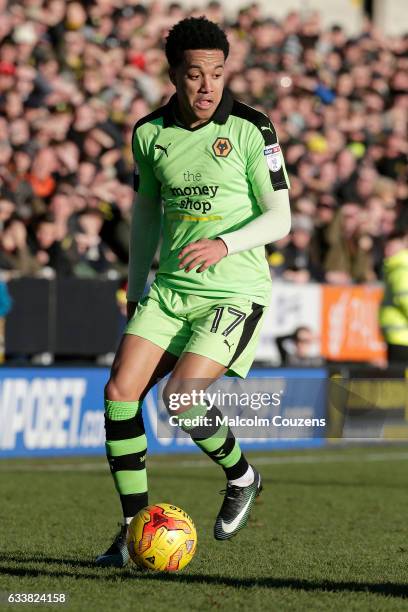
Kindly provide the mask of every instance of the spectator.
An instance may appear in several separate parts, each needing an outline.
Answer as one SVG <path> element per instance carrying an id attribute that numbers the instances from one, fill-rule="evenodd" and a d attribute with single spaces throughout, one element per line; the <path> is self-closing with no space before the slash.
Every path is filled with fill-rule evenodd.
<path id="1" fill-rule="evenodd" d="M 129 201 L 128 188 L 132 179 L 131 139 L 134 122 L 172 95 L 173 88 L 164 69 L 163 40 L 169 28 L 189 12 L 176 2 L 168 6 L 158 2 L 144 6 L 134 2 L 96 0 L 90 3 L 35 0 L 18 4 L 5 0 L 0 27 L 0 187 L 2 195 L 12 194 L 16 214 L 30 227 L 39 215 L 54 214 L 58 241 L 74 249 L 73 218 L 88 206 L 103 211 L 102 242 L 109 245 L 125 268 L 129 210 L 116 200 Z M 383 242 L 389 234 L 406 223 L 406 160 L 408 87 L 406 69 L 407 37 L 381 37 L 374 26 L 367 21 L 361 36 L 350 38 L 340 26 L 324 29 L 317 13 L 305 15 L 293 10 L 281 21 L 263 17 L 257 4 L 241 9 L 230 24 L 217 0 L 208 3 L 208 16 L 226 27 L 233 42 L 229 64 L 229 86 L 238 98 L 263 110 L 274 121 L 281 138 L 292 186 L 291 197 L 294 211 L 313 220 L 316 228 L 307 250 L 313 262 L 325 261 L 333 245 L 330 216 L 339 217 L 342 204 L 353 202 L 361 204 L 362 234 L 376 243 L 374 273 L 361 274 L 360 266 L 347 266 L 347 281 L 357 282 L 378 277 Z M 374 224 L 364 225 L 364 212 L 374 197 L 383 200 L 383 211 Z M 326 281 L 339 281 L 339 270 L 326 274 Z M 282 245 L 273 247 L 274 258 L 282 257 Z"/>
<path id="2" fill-rule="evenodd" d="M 318 261 L 313 258 L 311 251 L 311 240 L 314 228 L 312 219 L 304 215 L 294 215 L 292 221 L 292 226 L 289 243 L 281 250 L 281 258 L 278 266 L 274 265 L 274 258 L 269 257 L 270 264 L 272 269 L 272 275 L 276 276 L 280 276 L 285 280 L 300 283 L 323 280 L 323 270 Z"/>
<path id="3" fill-rule="evenodd" d="M 116 200 L 116 205 L 106 205 L 102 210 L 104 213 L 104 222 L 101 231 L 101 238 L 110 248 L 122 264 L 127 264 L 129 255 L 129 242 L 130 232 L 131 212 L 133 201 L 133 189 L 127 185 L 122 185 L 118 188 Z"/>
<path id="4" fill-rule="evenodd" d="M 74 211 L 74 204 L 71 196 L 73 191 L 69 190 L 66 194 L 61 188 L 61 191 L 54 194 L 48 207 L 53 216 L 56 228 L 56 239 L 61 242 L 65 239 L 69 237 L 70 230 L 68 222 Z"/>
<path id="5" fill-rule="evenodd" d="M 323 363 L 323 358 L 318 355 L 318 350 L 316 343 L 319 339 L 308 326 L 300 326 L 293 333 L 275 338 L 277 346 L 281 359 L 281 365 L 291 367 L 320 367 Z"/>
<path id="6" fill-rule="evenodd" d="M 373 269 L 372 252 L 373 241 L 371 237 L 363 232 L 363 211 L 359 204 L 352 202 L 348 202 L 343 205 L 334 218 L 328 231 L 330 245 L 324 263 L 327 281 L 334 283 L 349 283 L 355 280 L 359 282 L 368 282 L 374 280 L 375 276 Z"/>
<path id="7" fill-rule="evenodd" d="M 4 363 L 5 359 L 5 333 L 6 317 L 11 308 L 12 302 L 6 283 L 0 280 L 0 365 Z"/>
<path id="8" fill-rule="evenodd" d="M 75 275 L 79 277 L 92 277 L 98 274 L 105 274 L 112 270 L 112 265 L 108 258 L 110 254 L 107 247 L 101 240 L 100 235 L 103 223 L 103 216 L 101 212 L 95 209 L 86 209 L 80 212 L 78 220 L 79 231 L 75 235 L 75 247 L 78 254 L 78 260 L 74 268 Z"/>
<path id="9" fill-rule="evenodd" d="M 0 235 L 0 269 L 7 272 L 6 276 L 10 277 L 15 276 L 25 276 L 35 274 L 40 270 L 41 266 L 30 253 L 27 242 L 27 231 L 23 222 L 16 218 L 10 218 L 5 224 L 2 232 Z"/>
<path id="10" fill-rule="evenodd" d="M 52 269 L 58 275 L 70 275 L 72 272 L 72 266 L 67 254 L 63 249 L 60 242 L 57 239 L 57 227 L 54 219 L 52 215 L 47 213 L 34 220 L 34 236 L 32 240 L 32 252 L 35 257 L 37 262 L 43 267 Z"/>
<path id="11" fill-rule="evenodd" d="M 390 135 L 387 139 L 384 147 L 382 157 L 380 157 L 377 163 L 377 170 L 383 175 L 396 180 L 397 179 L 404 176 L 406 172 L 407 151 L 407 147 L 402 138 L 396 135 Z"/>
<path id="12" fill-rule="evenodd" d="M 311 243 L 311 251 L 316 261 L 323 262 L 325 259 L 330 246 L 330 240 L 329 236 L 330 232 L 330 226 L 333 221 L 338 206 L 334 197 L 328 193 L 320 196 L 316 207 L 315 228 Z"/>
<path id="13" fill-rule="evenodd" d="M 380 312 L 380 324 L 387 346 L 388 362 L 393 363 L 399 363 L 405 367 L 408 362 L 408 238 L 407 234 L 400 232 L 389 235 L 385 247 L 385 292 Z"/>
<path id="14" fill-rule="evenodd" d="M 10 199 L 6 198 L 0 198 L 0 233 L 3 232 L 7 223 L 15 213 L 15 206 L 14 202 Z"/>
<path id="15" fill-rule="evenodd" d="M 54 174 L 57 169 L 57 163 L 53 149 L 51 147 L 47 147 L 38 151 L 34 158 L 31 170 L 27 175 L 28 182 L 29 182 L 35 196 L 43 199 L 47 198 L 53 194 L 56 188 L 56 179 Z"/>

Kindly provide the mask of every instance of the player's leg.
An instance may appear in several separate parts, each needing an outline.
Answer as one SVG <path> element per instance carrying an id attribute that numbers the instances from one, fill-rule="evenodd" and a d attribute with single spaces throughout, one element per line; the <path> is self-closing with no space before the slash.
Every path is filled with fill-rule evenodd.
<path id="1" fill-rule="evenodd" d="M 219 426 L 216 421 L 222 417 L 220 410 L 214 406 L 209 411 L 206 402 L 187 407 L 183 406 L 176 410 L 169 410 L 170 414 L 178 414 L 180 426 L 187 430 L 188 428 L 184 427 L 183 420 L 192 418 L 194 416 L 206 416 L 211 426 L 193 428 L 188 431 L 195 443 L 216 463 L 222 467 L 228 480 L 233 480 L 241 478 L 248 472 L 248 464 L 230 428 L 224 425 Z M 209 385 L 225 373 L 227 368 L 214 360 L 186 351 L 179 359 L 164 390 L 164 400 L 169 407 L 168 397 L 172 396 L 174 406 L 174 398 L 179 397 L 184 393 L 194 398 L 194 391 L 197 398 L 201 391 L 205 391 Z"/>
<path id="2" fill-rule="evenodd" d="M 193 333 L 184 350 L 208 358 L 226 367 L 228 373 L 245 378 L 253 362 L 263 318 L 266 308 L 247 299 L 238 296 L 231 300 L 214 300 L 195 312 L 192 322 Z M 226 428 L 219 427 L 208 437 L 209 430 L 205 437 L 208 441 L 201 442 L 209 453 L 213 453 L 227 473 L 228 482 L 224 502 L 216 521 L 214 531 L 215 539 L 227 539 L 236 533 L 246 522 L 255 498 L 262 488 L 260 476 L 253 466 L 248 465 L 231 431 Z M 214 407 L 212 426 L 216 428 L 218 410 Z M 192 436 L 203 438 L 201 431 L 195 431 Z"/>
<path id="3" fill-rule="evenodd" d="M 147 479 L 145 464 L 147 445 L 141 409 L 142 400 L 157 380 L 167 375 L 177 361 L 177 357 L 147 339 L 134 335 L 124 335 L 113 364 L 110 378 L 105 389 L 105 412 L 106 446 L 107 457 L 116 487 L 120 497 L 124 518 L 124 522 L 120 531 L 107 551 L 97 558 L 97 565 L 121 567 L 127 563 L 128 555 L 125 541 L 126 535 L 126 526 L 137 512 L 148 504 Z"/>
<path id="4" fill-rule="evenodd" d="M 139 510 L 147 505 L 147 484 L 145 464 L 145 457 L 147 445 L 141 410 L 142 400 L 158 379 L 167 375 L 175 365 L 177 357 L 148 340 L 139 336 L 126 334 L 123 338 L 113 364 L 110 378 L 105 389 L 105 411 L 106 445 L 108 460 L 121 501 L 124 517 L 129 521 Z"/>
<path id="5" fill-rule="evenodd" d="M 147 505 L 147 482 L 145 466 L 146 440 L 141 412 L 141 402 L 151 387 L 172 369 L 182 351 L 189 336 L 189 327 L 183 319 L 175 315 L 177 305 L 173 300 L 167 308 L 159 291 L 153 284 L 148 295 L 141 300 L 133 316 L 128 323 L 113 365 L 110 379 L 105 389 L 106 447 L 109 462 L 122 505 L 124 517 L 124 525 L 111 547 L 98 560 L 98 564 L 123 566 L 127 561 L 128 555 L 125 540 L 127 522 L 143 507 Z"/>
<path id="6" fill-rule="evenodd" d="M 226 366 L 207 357 L 186 351 L 180 358 L 164 390 L 163 398 L 171 414 L 177 414 L 180 425 L 184 431 L 188 432 L 196 444 L 216 463 L 223 469 L 228 481 L 224 501 L 215 523 L 214 534 L 217 539 L 228 539 L 237 533 L 246 523 L 255 499 L 261 490 L 261 479 L 257 471 L 249 465 L 231 429 L 227 425 L 219 424 L 223 414 L 214 405 L 209 411 L 206 403 L 192 402 L 190 406 L 181 406 L 174 410 L 177 399 L 183 394 L 188 394 L 192 399 L 200 396 L 200 392 L 206 390 L 208 386 L 227 371 Z M 206 416 L 206 425 L 190 428 L 187 420 L 197 416 Z"/>

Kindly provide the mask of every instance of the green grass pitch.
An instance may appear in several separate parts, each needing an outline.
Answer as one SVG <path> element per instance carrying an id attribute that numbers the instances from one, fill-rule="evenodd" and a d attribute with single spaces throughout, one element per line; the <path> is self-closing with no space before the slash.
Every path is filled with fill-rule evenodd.
<path id="1" fill-rule="evenodd" d="M 213 522 L 222 499 L 218 492 L 224 485 L 222 473 L 202 455 L 151 457 L 148 464 L 152 502 L 169 502 L 182 506 L 194 519 L 198 533 L 198 549 L 195 558 L 184 571 L 173 575 L 139 571 L 131 565 L 121 571 L 94 567 L 93 560 L 110 542 L 120 515 L 109 472 L 101 458 L 1 461 L 0 466 L 1 505 L 0 590 L 4 603 L 4 594 L 12 592 L 67 593 L 68 605 L 56 604 L 46 607 L 83 611 L 120 611 L 125 610 L 179 612 L 218 610 L 239 611 L 385 611 L 408 610 L 408 572 L 407 487 L 408 447 L 395 446 L 299 451 L 249 455 L 263 474 L 265 488 L 247 527 L 230 542 L 216 542 L 212 536 Z M 12 606 L 2 603 L 0 609 L 39 609 L 39 605 Z"/>

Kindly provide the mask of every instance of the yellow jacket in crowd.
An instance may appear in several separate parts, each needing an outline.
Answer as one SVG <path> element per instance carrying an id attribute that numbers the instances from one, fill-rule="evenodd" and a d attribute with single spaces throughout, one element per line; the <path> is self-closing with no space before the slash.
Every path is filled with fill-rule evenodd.
<path id="1" fill-rule="evenodd" d="M 384 266 L 385 291 L 383 300 L 380 311 L 380 324 L 385 340 L 388 344 L 408 346 L 408 249 L 403 249 L 395 254 L 385 259 Z"/>

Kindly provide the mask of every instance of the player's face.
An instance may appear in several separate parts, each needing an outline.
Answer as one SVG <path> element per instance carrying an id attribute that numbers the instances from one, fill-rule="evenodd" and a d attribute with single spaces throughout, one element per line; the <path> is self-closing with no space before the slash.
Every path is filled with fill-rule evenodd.
<path id="1" fill-rule="evenodd" d="M 221 100 L 224 86 L 224 53 L 220 50 L 186 50 L 184 54 L 184 60 L 180 66 L 170 70 L 170 77 L 176 88 L 179 106 L 182 118 L 191 128 L 210 120 Z"/>

